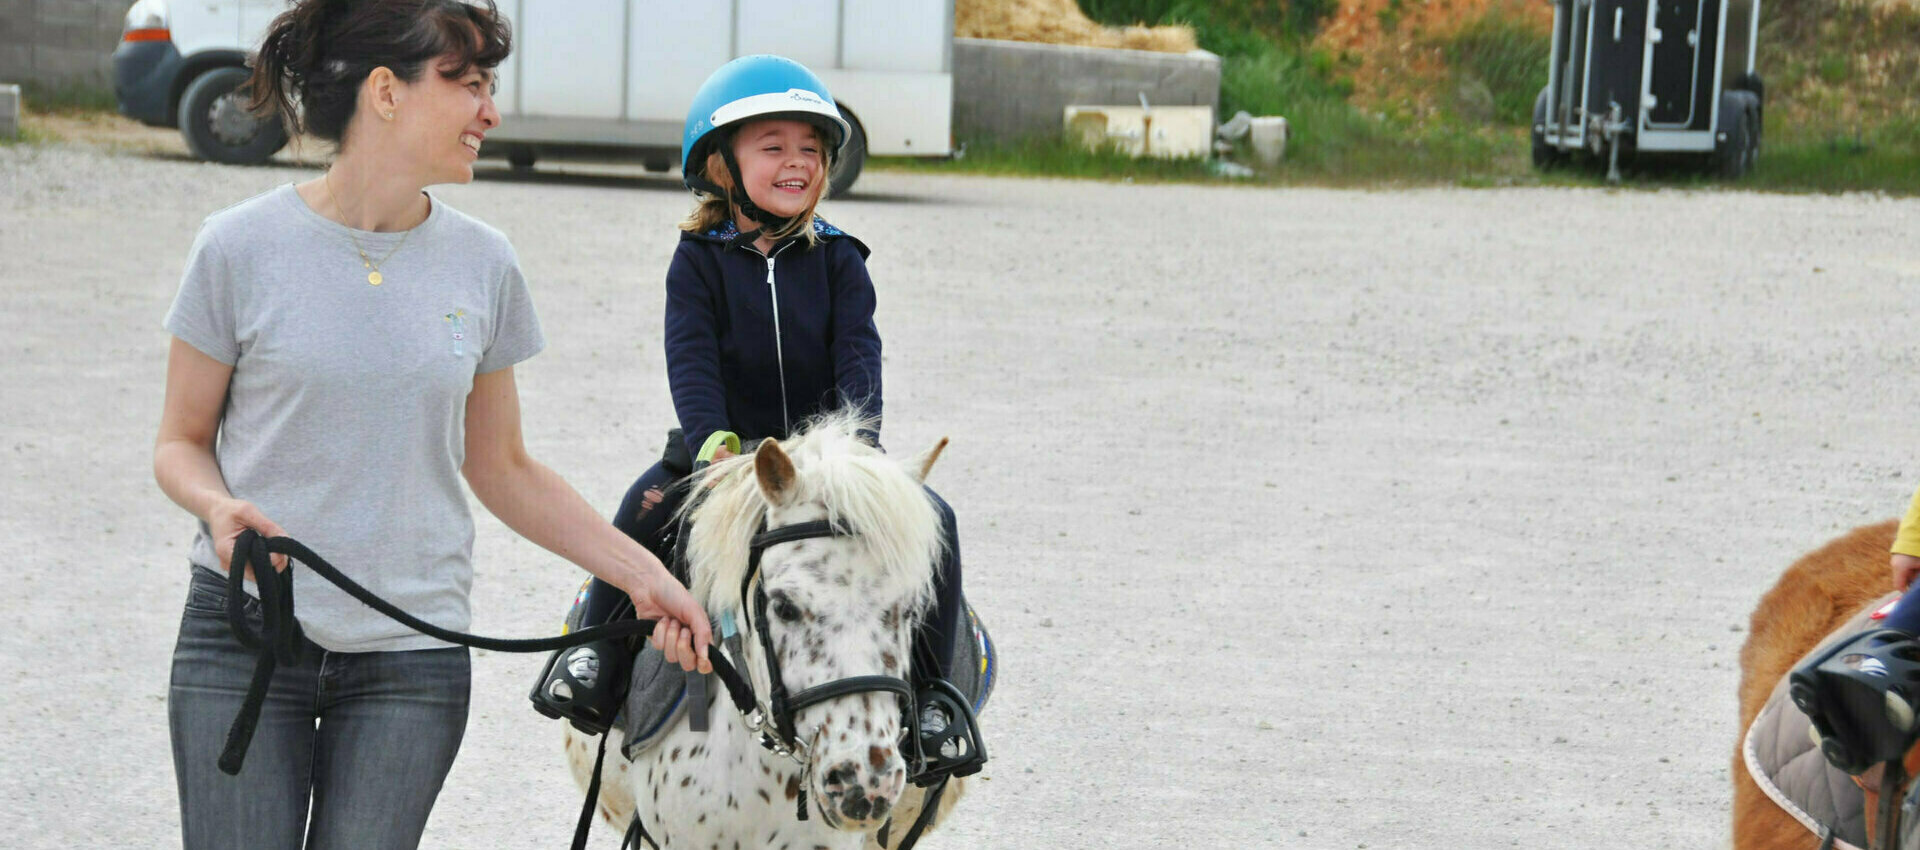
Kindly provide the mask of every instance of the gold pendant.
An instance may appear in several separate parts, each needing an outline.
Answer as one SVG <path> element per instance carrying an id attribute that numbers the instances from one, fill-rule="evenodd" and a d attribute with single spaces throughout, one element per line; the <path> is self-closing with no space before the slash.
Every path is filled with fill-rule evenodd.
<path id="1" fill-rule="evenodd" d="M 383 277 L 381 273 L 377 271 L 373 271 L 368 274 L 367 279 L 368 283 L 373 286 L 380 286 L 383 282 Z"/>

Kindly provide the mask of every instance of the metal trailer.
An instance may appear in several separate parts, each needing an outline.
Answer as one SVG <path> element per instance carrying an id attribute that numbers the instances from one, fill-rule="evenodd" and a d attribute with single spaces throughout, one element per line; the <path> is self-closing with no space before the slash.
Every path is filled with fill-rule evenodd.
<path id="1" fill-rule="evenodd" d="M 1531 158 L 1538 169 L 1554 167 L 1581 153 L 1608 159 L 1610 180 L 1619 180 L 1619 159 L 1639 154 L 1690 155 L 1724 178 L 1739 178 L 1752 167 L 1761 145 L 1765 86 L 1754 68 L 1759 25 L 1759 0 L 1553 0 L 1555 9 L 1549 83 L 1537 96 L 1533 117 Z"/>
<path id="2" fill-rule="evenodd" d="M 720 3 L 688 3 L 683 0 L 496 0 L 516 25 L 516 48 L 503 67 L 496 102 L 508 120 L 488 135 L 482 155 L 503 155 L 516 167 L 529 167 L 537 157 L 563 157 L 624 151 L 657 170 L 678 164 L 687 105 L 709 73 L 735 56 L 775 52 L 799 61 L 820 75 L 854 130 L 830 177 L 833 195 L 842 194 L 853 184 L 867 155 L 942 157 L 951 155 L 953 0 L 732 0 Z"/>
<path id="3" fill-rule="evenodd" d="M 488 135 L 480 155 L 506 158 L 516 167 L 530 167 L 537 157 L 634 158 L 652 170 L 664 170 L 678 163 L 686 110 L 705 76 L 732 58 L 753 53 L 778 53 L 805 63 L 826 82 L 853 131 L 829 178 L 833 195 L 845 194 L 857 178 L 867 155 L 942 157 L 951 155 L 953 0 L 732 0 L 692 4 L 681 0 L 495 0 L 514 25 L 515 49 L 501 70 L 496 104 L 507 120 Z M 114 54 L 115 90 L 123 113 L 155 126 L 179 127 L 195 156 L 222 162 L 263 162 L 287 143 L 280 125 L 247 115 L 235 90 L 248 77 L 247 58 L 288 0 L 136 0 L 128 9 L 122 43 Z"/>

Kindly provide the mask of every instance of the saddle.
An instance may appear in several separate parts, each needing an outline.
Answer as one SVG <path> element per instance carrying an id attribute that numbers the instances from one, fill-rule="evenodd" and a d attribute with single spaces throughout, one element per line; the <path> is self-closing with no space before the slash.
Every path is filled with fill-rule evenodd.
<path id="1" fill-rule="evenodd" d="M 1846 773 L 1829 765 L 1815 741 L 1810 719 L 1796 707 L 1789 694 L 1789 679 L 1782 677 L 1743 738 L 1742 755 L 1746 768 L 1757 785 L 1773 802 L 1819 837 L 1831 830 L 1834 848 L 1860 850 L 1869 846 L 1868 824 L 1876 802 Z M 1870 615 L 1899 595 L 1892 592 L 1867 606 L 1820 642 L 1806 657 L 1811 658 L 1833 645 L 1875 627 Z M 1888 846 L 1920 849 L 1920 782 L 1910 786 L 1901 803 L 1902 813 L 1898 841 Z"/>

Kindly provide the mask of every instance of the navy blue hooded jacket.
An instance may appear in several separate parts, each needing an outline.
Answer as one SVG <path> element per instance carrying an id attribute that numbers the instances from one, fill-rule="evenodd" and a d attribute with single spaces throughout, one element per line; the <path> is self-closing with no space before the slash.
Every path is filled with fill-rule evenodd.
<path id="1" fill-rule="evenodd" d="M 668 271 L 665 316 L 665 351 L 673 402 L 689 451 L 697 453 L 714 431 L 733 431 L 744 440 L 787 437 L 792 429 L 815 414 L 854 404 L 875 421 L 874 441 L 882 409 L 881 342 L 874 321 L 875 293 L 864 262 L 869 253 L 865 244 L 816 217 L 813 224 L 820 243 L 810 248 L 803 239 L 787 239 L 763 256 L 750 242 L 734 240 L 739 233 L 732 221 L 707 233 L 683 232 Z"/>

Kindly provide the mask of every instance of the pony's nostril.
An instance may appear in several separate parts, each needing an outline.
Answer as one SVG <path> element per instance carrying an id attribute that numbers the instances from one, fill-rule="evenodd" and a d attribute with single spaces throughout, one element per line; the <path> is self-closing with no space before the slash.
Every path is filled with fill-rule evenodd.
<path id="1" fill-rule="evenodd" d="M 850 792 L 841 807 L 842 812 L 849 818 L 855 820 L 865 820 L 871 817 L 878 817 L 874 812 L 877 801 L 872 800 L 859 793 L 857 788 Z"/>
<path id="2" fill-rule="evenodd" d="M 828 771 L 825 777 L 825 784 L 829 786 L 845 786 L 854 784 L 857 770 L 849 763 L 834 768 Z"/>
<path id="3" fill-rule="evenodd" d="M 871 808 L 870 817 L 873 819 L 879 819 L 885 817 L 890 808 L 890 800 L 880 797 L 871 798 Z"/>

